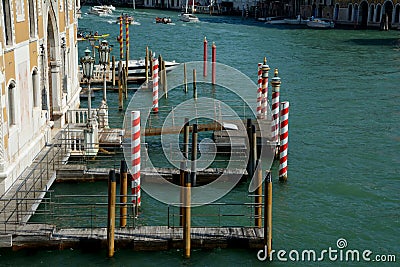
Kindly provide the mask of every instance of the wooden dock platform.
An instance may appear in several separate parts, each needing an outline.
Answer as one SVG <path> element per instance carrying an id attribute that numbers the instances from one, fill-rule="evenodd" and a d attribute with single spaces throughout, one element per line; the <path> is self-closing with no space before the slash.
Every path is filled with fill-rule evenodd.
<path id="1" fill-rule="evenodd" d="M 90 229 L 82 228 L 58 229 L 51 225 L 37 224 L 29 224 L 19 228 L 21 229 L 12 236 L 12 250 L 45 248 L 48 249 L 60 249 L 77 248 L 95 250 L 107 248 L 107 228 L 101 228 Z M 137 251 L 160 251 L 172 249 L 181 249 L 184 247 L 183 238 L 183 230 L 181 227 L 155 226 L 141 226 L 134 228 L 115 228 L 115 248 L 128 248 Z M 255 227 L 196 227 L 191 229 L 191 245 L 192 249 L 230 248 L 256 249 L 260 249 L 264 247 L 264 229 Z"/>
<path id="2" fill-rule="evenodd" d="M 122 141 L 124 130 L 120 128 L 103 128 L 99 130 L 99 145 L 102 146 L 112 147 L 113 146 L 120 146 L 122 143 Z"/>

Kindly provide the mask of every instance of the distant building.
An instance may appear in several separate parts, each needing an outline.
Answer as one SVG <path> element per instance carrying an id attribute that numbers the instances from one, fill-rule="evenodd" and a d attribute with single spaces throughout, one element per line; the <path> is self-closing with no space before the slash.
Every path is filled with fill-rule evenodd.
<path id="1" fill-rule="evenodd" d="M 51 128 L 64 126 L 67 109 L 78 107 L 80 89 L 78 81 L 77 20 L 77 12 L 80 4 L 80 0 L 1 0 L 0 5 L 0 137 L 0 196 L 7 190 L 51 138 Z"/>
<path id="2" fill-rule="evenodd" d="M 367 0 L 357 1 L 342 0 L 340 1 L 335 1 L 333 16 L 334 20 L 343 24 L 352 25 L 357 28 L 374 27 L 378 27 L 385 30 L 392 28 L 399 28 L 400 6 L 400 0 L 385 0 L 365 1 Z"/>

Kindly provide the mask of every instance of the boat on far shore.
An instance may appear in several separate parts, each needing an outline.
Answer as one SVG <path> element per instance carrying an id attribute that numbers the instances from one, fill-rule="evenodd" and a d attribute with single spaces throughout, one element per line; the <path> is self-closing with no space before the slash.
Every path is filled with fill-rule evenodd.
<path id="1" fill-rule="evenodd" d="M 287 18 L 284 19 L 285 23 L 285 24 L 292 25 L 306 25 L 309 20 L 310 19 L 302 19 L 300 15 L 298 15 L 295 19 L 291 19 Z"/>
<path id="2" fill-rule="evenodd" d="M 318 18 L 312 18 L 307 22 L 307 26 L 310 28 L 321 29 L 327 29 L 334 28 L 334 22 L 329 20 L 326 20 Z"/>

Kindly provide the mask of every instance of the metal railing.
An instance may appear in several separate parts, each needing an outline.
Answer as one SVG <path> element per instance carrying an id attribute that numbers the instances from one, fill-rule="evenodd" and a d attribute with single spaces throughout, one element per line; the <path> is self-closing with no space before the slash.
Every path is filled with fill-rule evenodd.
<path id="1" fill-rule="evenodd" d="M 191 227 L 213 227 L 217 228 L 238 226 L 243 227 L 253 227 L 255 218 L 254 208 L 261 204 L 253 203 L 210 203 L 203 206 L 195 207 L 191 207 Z M 178 228 L 182 227 L 180 224 L 180 220 L 182 216 L 180 213 L 180 207 L 177 207 L 177 204 L 167 206 L 168 228 Z M 263 207 L 264 203 L 260 205 Z"/>
<path id="2" fill-rule="evenodd" d="M 58 143 L 45 146 L 35 159 L 33 164 L 22 173 L 15 183 L 0 199 L 0 223 L 4 232 L 11 230 L 15 230 L 19 225 L 27 222 L 34 213 L 47 191 L 48 187 L 55 178 L 56 172 L 60 165 L 66 164 L 67 158 L 67 146 L 64 144 Z"/>
<path id="3" fill-rule="evenodd" d="M 90 195 L 58 195 L 54 194 L 54 191 L 49 191 L 46 197 L 29 223 L 44 223 L 54 225 L 58 228 L 85 228 L 89 229 L 106 228 L 108 220 L 108 205 L 107 201 L 108 197 L 106 194 Z M 137 225 L 137 211 L 134 204 L 130 201 L 123 203 L 117 201 L 124 195 L 116 195 L 116 210 L 115 225 L 118 227 L 122 218 L 120 212 L 120 208 L 124 206 L 127 208 L 127 214 L 123 217 L 126 221 L 126 227 L 135 228 Z M 129 199 L 130 196 L 125 196 Z"/>

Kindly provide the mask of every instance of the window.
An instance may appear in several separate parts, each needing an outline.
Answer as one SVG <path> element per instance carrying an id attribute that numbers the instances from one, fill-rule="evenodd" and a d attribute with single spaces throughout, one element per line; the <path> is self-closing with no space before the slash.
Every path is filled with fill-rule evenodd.
<path id="1" fill-rule="evenodd" d="M 9 126 L 15 125 L 16 124 L 15 107 L 16 109 L 15 102 L 15 93 L 16 87 L 14 82 L 12 82 L 8 87 L 8 118 Z"/>
<path id="2" fill-rule="evenodd" d="M 348 12 L 347 19 L 348 21 L 352 21 L 353 7 L 351 3 L 348 8 Z"/>
<path id="3" fill-rule="evenodd" d="M 378 24 L 381 20 L 381 6 L 379 3 L 376 8 L 376 15 L 375 22 L 378 22 Z"/>
<path id="4" fill-rule="evenodd" d="M 11 45 L 13 41 L 12 30 L 12 21 L 10 5 L 10 0 L 4 0 L 2 1 L 3 7 L 3 11 L 4 17 L 3 15 L 5 29 L 5 33 L 6 45 Z"/>
<path id="5" fill-rule="evenodd" d="M 374 11 L 375 9 L 374 5 L 371 5 L 370 8 L 370 16 L 369 21 L 372 22 L 374 21 Z"/>
<path id="6" fill-rule="evenodd" d="M 35 11 L 34 0 L 29 0 L 29 21 L 30 37 L 32 38 L 36 36 L 36 18 Z"/>
<path id="7" fill-rule="evenodd" d="M 39 105 L 39 86 L 39 76 L 37 70 L 35 69 L 32 74 L 32 85 L 33 91 L 32 89 L 33 97 L 33 105 L 34 107 L 38 107 Z"/>

